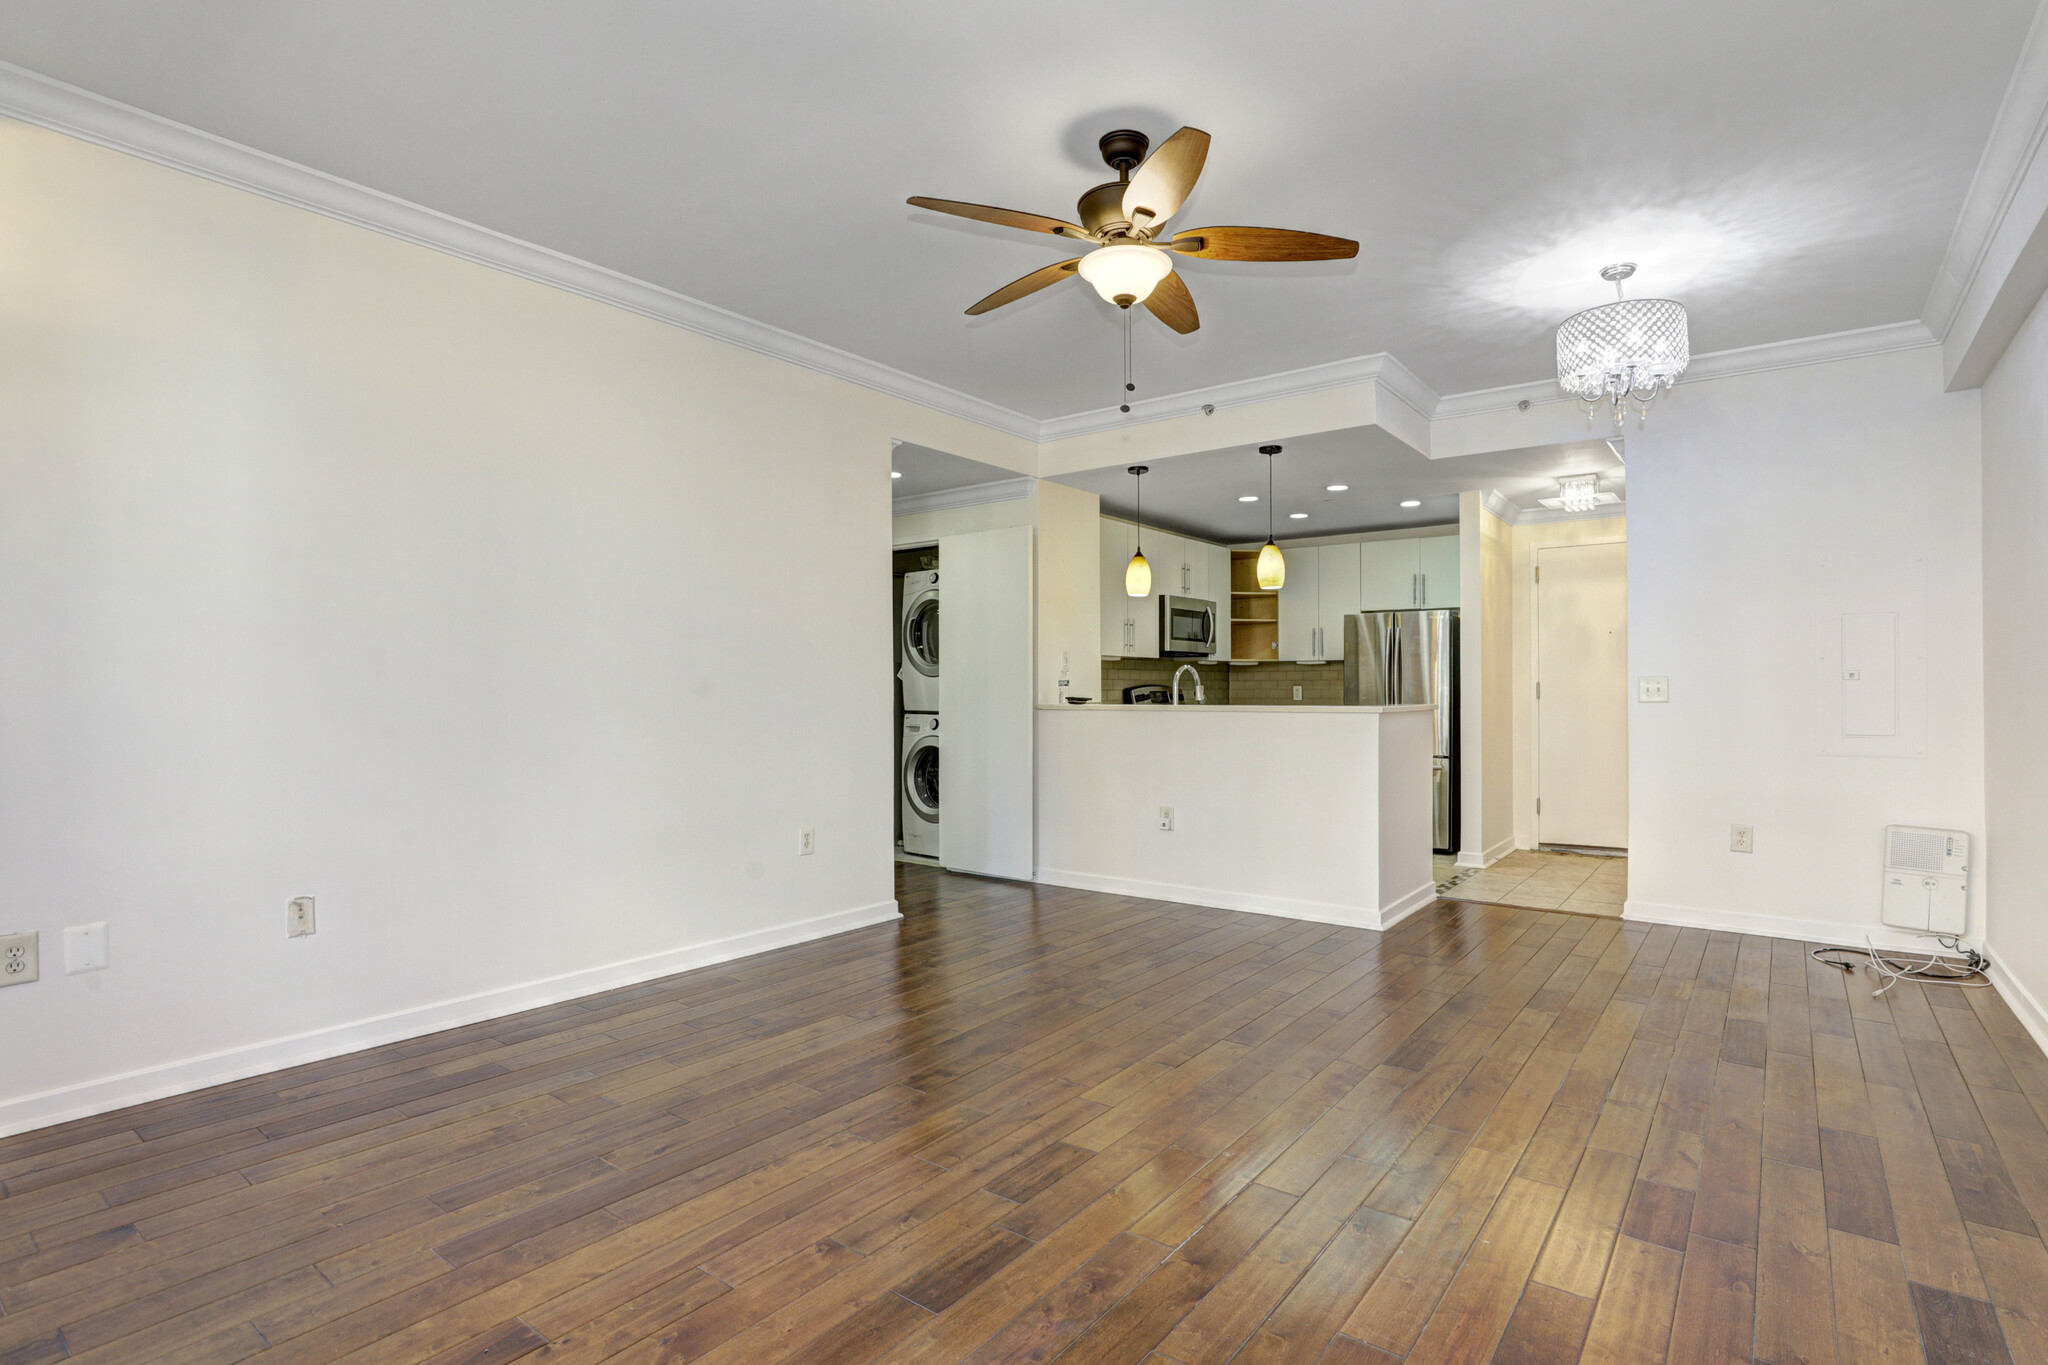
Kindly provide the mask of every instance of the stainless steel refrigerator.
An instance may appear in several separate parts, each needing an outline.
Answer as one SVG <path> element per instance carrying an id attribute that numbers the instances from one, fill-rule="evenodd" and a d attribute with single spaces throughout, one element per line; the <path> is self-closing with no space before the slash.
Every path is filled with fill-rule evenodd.
<path id="1" fill-rule="evenodd" d="M 1459 805 L 1459 612 L 1453 609 L 1356 613 L 1345 616 L 1345 705 L 1436 705 L 1434 756 L 1434 846 L 1438 852 L 1457 852 Z"/>

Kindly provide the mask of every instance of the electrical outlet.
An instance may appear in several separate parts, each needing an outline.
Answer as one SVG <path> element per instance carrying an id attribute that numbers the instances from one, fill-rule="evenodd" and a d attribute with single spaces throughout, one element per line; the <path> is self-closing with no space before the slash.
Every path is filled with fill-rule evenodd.
<path id="1" fill-rule="evenodd" d="M 1292 687 L 1292 700 L 1299 701 L 1303 700 L 1303 688 L 1300 684 Z"/>
<path id="2" fill-rule="evenodd" d="M 1668 676 L 1638 676 L 1638 701 L 1644 703 L 1664 703 L 1669 701 Z"/>
<path id="3" fill-rule="evenodd" d="M 0 987 L 29 983 L 39 979 L 39 934 L 35 931 L 0 935 Z"/>
<path id="4" fill-rule="evenodd" d="M 104 969 L 109 965 L 108 926 L 104 921 L 89 924 L 65 927 L 63 939 L 66 974 L 76 974 Z"/>
<path id="5" fill-rule="evenodd" d="M 316 931 L 314 897 L 297 897 L 288 903 L 288 937 L 300 937 L 313 935 Z"/>
<path id="6" fill-rule="evenodd" d="M 1172 831 L 1174 827 L 1174 808 L 1170 806 L 1160 806 L 1158 820 L 1158 830 L 1163 831 Z"/>
<path id="7" fill-rule="evenodd" d="M 1754 833 L 1753 826 L 1748 824 L 1731 824 L 1730 850 L 1739 853 L 1754 853 Z"/>
<path id="8" fill-rule="evenodd" d="M 815 827 L 804 826 L 799 828 L 797 844 L 797 851 L 799 856 L 812 856 L 815 852 Z"/>

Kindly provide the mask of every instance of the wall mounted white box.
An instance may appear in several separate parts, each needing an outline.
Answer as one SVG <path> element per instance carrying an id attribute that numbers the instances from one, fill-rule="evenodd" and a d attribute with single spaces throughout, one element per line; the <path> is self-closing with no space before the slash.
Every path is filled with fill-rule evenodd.
<path id="1" fill-rule="evenodd" d="M 1927 933 L 1959 936 L 1966 928 L 1970 837 L 1966 832 L 1903 826 L 1886 827 L 1881 918 L 1886 925 Z"/>
<path id="2" fill-rule="evenodd" d="M 109 965 L 108 926 L 104 921 L 89 924 L 65 927 L 64 934 L 65 971 L 68 975 L 103 969 Z"/>

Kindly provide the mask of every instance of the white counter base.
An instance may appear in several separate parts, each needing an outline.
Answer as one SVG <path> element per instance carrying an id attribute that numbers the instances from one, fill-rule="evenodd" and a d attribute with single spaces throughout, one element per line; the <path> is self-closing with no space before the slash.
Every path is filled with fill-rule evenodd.
<path id="1" fill-rule="evenodd" d="M 1432 707 L 1041 707 L 1036 724 L 1037 880 L 1051 884 L 1372 929 L 1386 929 L 1436 899 L 1430 838 Z M 1159 807 L 1175 808 L 1175 830 L 1157 829 Z"/>

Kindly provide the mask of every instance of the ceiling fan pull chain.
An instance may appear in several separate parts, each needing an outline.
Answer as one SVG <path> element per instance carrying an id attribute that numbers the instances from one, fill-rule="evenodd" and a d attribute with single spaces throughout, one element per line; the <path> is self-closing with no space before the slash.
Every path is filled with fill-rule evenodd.
<path id="1" fill-rule="evenodd" d="M 1122 309 L 1123 331 L 1123 390 L 1120 411 L 1127 414 L 1131 411 L 1128 396 L 1135 388 L 1132 378 L 1132 311 L 1128 306 Z"/>

